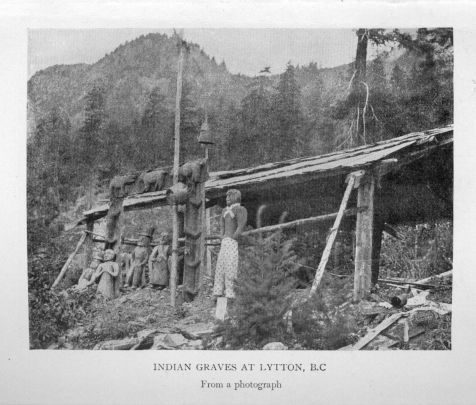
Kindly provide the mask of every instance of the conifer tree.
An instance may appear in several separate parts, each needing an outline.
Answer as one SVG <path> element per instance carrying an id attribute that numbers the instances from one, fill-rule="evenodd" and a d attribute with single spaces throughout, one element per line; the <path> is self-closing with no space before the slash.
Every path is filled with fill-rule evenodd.
<path id="1" fill-rule="evenodd" d="M 278 232 L 263 240 L 257 239 L 254 246 L 245 252 L 235 285 L 235 291 L 236 297 L 229 312 L 231 318 L 225 323 L 226 338 L 232 345 L 246 343 L 257 345 L 268 339 L 280 339 L 285 332 L 285 325 L 282 318 L 290 308 L 292 298 L 290 294 L 295 285 L 293 274 L 297 270 L 296 258 L 292 249 L 292 241 L 285 241 L 282 233 Z"/>
<path id="2" fill-rule="evenodd" d="M 274 146 L 278 146 L 275 150 L 277 154 L 276 159 L 287 159 L 302 153 L 304 147 L 301 135 L 301 126 L 302 114 L 300 102 L 300 91 L 295 78 L 295 67 L 289 62 L 285 72 L 281 74 L 277 89 L 277 94 L 273 105 L 274 111 L 274 120 L 277 127 L 277 131 L 275 135 Z"/>

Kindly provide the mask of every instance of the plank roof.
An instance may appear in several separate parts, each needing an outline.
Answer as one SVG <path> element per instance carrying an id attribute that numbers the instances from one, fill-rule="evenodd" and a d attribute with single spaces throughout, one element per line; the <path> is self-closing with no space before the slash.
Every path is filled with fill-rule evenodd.
<path id="1" fill-rule="evenodd" d="M 341 175 L 372 166 L 383 160 L 396 157 L 403 162 L 411 162 L 424 156 L 430 150 L 453 143 L 453 125 L 421 132 L 416 132 L 372 144 L 312 157 L 298 158 L 285 161 L 269 163 L 249 168 L 227 171 L 211 172 L 205 186 L 207 200 L 217 200 L 223 197 L 229 188 L 252 189 L 263 187 L 269 183 L 278 184 L 284 186 L 321 178 Z M 125 211 L 166 205 L 165 190 L 162 191 L 132 195 L 125 198 L 123 206 Z M 108 210 L 108 202 L 83 213 L 83 217 L 78 221 L 78 225 L 83 223 L 88 219 L 98 219 L 105 216 Z"/>

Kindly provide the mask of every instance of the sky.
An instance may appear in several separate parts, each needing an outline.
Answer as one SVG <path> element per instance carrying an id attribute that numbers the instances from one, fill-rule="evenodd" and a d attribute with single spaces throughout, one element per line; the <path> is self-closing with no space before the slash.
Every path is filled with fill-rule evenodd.
<path id="1" fill-rule="evenodd" d="M 296 65 L 303 65 L 316 61 L 321 67 L 332 67 L 351 62 L 355 56 L 356 42 L 355 30 L 347 29 L 184 29 L 184 38 L 200 45 L 209 56 L 213 56 L 218 63 L 224 60 L 230 73 L 240 73 L 252 76 L 257 74 L 265 66 L 271 66 L 271 74 L 282 73 L 289 61 Z M 28 31 L 28 73 L 29 77 L 39 70 L 57 64 L 94 63 L 106 54 L 111 52 L 121 44 L 134 39 L 141 35 L 153 32 L 172 34 L 172 29 L 135 29 L 36 29 Z"/>

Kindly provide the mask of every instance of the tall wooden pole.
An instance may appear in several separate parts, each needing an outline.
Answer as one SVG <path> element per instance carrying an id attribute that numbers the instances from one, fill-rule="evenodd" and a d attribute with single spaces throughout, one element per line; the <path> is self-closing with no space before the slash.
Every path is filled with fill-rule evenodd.
<path id="1" fill-rule="evenodd" d="M 183 46 L 180 37 L 180 52 L 178 62 L 177 87 L 176 92 L 175 118 L 174 139 L 174 151 L 173 174 L 173 185 L 177 184 L 178 178 L 180 151 L 180 108 L 182 88 L 182 77 L 184 53 Z M 178 208 L 175 203 L 172 207 L 172 253 L 170 283 L 170 302 L 173 307 L 175 307 L 175 302 L 177 282 L 178 252 Z"/>

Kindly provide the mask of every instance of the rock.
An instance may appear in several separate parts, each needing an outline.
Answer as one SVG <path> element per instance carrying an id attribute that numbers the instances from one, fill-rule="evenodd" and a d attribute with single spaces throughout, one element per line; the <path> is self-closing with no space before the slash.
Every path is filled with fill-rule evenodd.
<path id="1" fill-rule="evenodd" d="M 193 341 L 188 341 L 187 344 L 182 347 L 185 350 L 203 350 L 203 345 L 202 340 L 191 340 Z"/>
<path id="2" fill-rule="evenodd" d="M 126 295 L 123 296 L 116 301 L 120 304 L 121 304 L 125 303 L 128 299 L 129 301 L 129 297 Z"/>
<path id="3" fill-rule="evenodd" d="M 145 329 L 138 332 L 137 333 L 137 337 L 140 339 L 144 339 L 153 334 L 157 332 L 157 329 Z"/>
<path id="4" fill-rule="evenodd" d="M 263 347 L 262 350 L 288 350 L 288 347 L 283 344 L 284 343 L 278 342 L 270 342 Z"/>
<path id="5" fill-rule="evenodd" d="M 165 343 L 164 339 L 168 335 L 166 334 L 161 333 L 154 337 L 153 344 L 151 348 L 151 350 L 158 350 L 162 349 L 169 350 L 173 350 L 174 348 Z"/>
<path id="6" fill-rule="evenodd" d="M 378 294 L 373 293 L 371 295 L 370 293 L 369 300 L 375 302 L 380 302 L 381 300 L 381 299 Z"/>
<path id="7" fill-rule="evenodd" d="M 164 342 L 169 346 L 174 347 L 176 348 L 185 344 L 189 341 L 188 340 L 184 338 L 182 334 L 176 333 L 172 333 L 174 334 L 167 334 L 164 339 Z"/>
<path id="8" fill-rule="evenodd" d="M 196 323 L 184 326 L 179 328 L 180 334 L 181 332 L 185 338 L 189 339 L 199 339 L 205 335 L 207 335 L 213 332 L 213 327 L 214 327 L 213 323 L 209 323 L 199 322 L 201 323 Z"/>
<path id="9" fill-rule="evenodd" d="M 139 342 L 139 338 L 124 338 L 126 339 L 118 340 L 112 340 L 98 343 L 93 349 L 94 350 L 128 350 Z"/>
<path id="10" fill-rule="evenodd" d="M 82 337 L 88 334 L 87 333 L 85 326 L 81 326 L 76 328 L 75 328 L 68 331 L 66 337 L 69 341 L 73 341 L 77 340 Z"/>
<path id="11" fill-rule="evenodd" d="M 358 306 L 361 313 L 366 316 L 374 316 L 380 314 L 386 310 L 382 307 L 372 302 L 365 301 L 361 301 Z"/>

